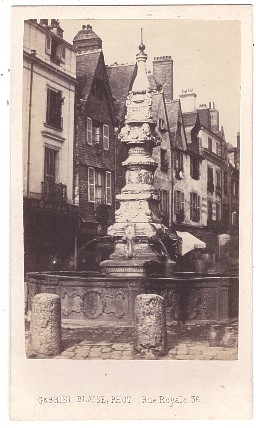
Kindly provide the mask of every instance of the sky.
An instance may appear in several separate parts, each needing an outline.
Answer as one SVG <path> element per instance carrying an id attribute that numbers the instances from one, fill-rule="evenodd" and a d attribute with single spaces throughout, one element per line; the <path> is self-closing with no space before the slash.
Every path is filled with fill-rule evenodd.
<path id="1" fill-rule="evenodd" d="M 171 55 L 174 62 L 174 99 L 178 98 L 183 89 L 192 89 L 197 95 L 197 107 L 201 104 L 208 104 L 215 101 L 215 107 L 220 111 L 220 123 L 224 128 L 226 140 L 235 146 L 237 133 L 240 129 L 240 23 L 236 21 L 169 20 L 162 20 L 125 20 L 121 19 L 109 20 L 91 20 L 59 20 L 64 32 L 64 39 L 71 43 L 74 37 L 84 24 L 91 24 L 95 33 L 102 39 L 105 62 L 108 66 L 116 62 L 120 64 L 135 62 L 140 40 L 140 29 L 143 28 L 143 41 L 146 46 L 145 50 L 148 56 L 147 68 L 152 71 L 152 62 L 155 56 Z"/>

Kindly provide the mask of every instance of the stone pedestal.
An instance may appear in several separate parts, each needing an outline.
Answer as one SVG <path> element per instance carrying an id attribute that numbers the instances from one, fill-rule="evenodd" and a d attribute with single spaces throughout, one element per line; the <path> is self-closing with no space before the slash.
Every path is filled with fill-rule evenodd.
<path id="1" fill-rule="evenodd" d="M 42 293 L 35 296 L 32 301 L 31 321 L 30 328 L 30 350 L 39 357 L 44 358 L 56 355 L 61 351 L 61 312 L 60 297 L 55 294 Z"/>
<path id="2" fill-rule="evenodd" d="M 142 294 L 137 296 L 135 304 L 135 333 L 134 348 L 142 357 L 149 358 L 157 358 L 158 355 L 165 355 L 167 351 L 166 342 L 167 342 L 166 321 L 165 315 L 164 300 L 162 297 L 154 294 Z"/>

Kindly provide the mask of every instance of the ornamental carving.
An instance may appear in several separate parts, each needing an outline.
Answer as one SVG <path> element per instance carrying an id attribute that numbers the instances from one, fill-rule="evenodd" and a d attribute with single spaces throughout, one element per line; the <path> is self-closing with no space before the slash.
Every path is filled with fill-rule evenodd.
<path id="1" fill-rule="evenodd" d="M 125 316 L 125 311 L 126 295 L 121 291 L 119 291 L 101 288 L 102 289 L 90 289 L 85 292 L 80 291 L 72 292 L 64 292 L 62 299 L 62 314 L 65 318 L 70 317 L 71 313 L 80 314 L 89 319 L 98 319 L 105 315 L 113 314 L 117 318 L 119 319 Z"/>

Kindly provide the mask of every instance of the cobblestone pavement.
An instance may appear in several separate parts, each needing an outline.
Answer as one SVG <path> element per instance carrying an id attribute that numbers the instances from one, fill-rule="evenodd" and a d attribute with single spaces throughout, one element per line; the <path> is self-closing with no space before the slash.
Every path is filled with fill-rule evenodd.
<path id="1" fill-rule="evenodd" d="M 63 351 L 53 359 L 92 360 L 92 359 L 131 360 L 142 359 L 133 349 L 133 329 L 128 327 L 118 328 L 103 327 L 93 328 L 72 328 L 63 328 L 62 335 Z M 237 346 L 227 348 L 222 346 L 210 347 L 207 338 L 209 330 L 209 326 L 172 326 L 168 328 L 167 341 L 167 354 L 157 358 L 160 360 L 236 360 L 238 356 Z M 27 345 L 27 354 L 28 358 L 37 358 L 29 350 Z M 156 359 L 156 357 L 148 355 L 145 359 Z M 237 335 L 237 324 L 232 324 Z M 224 325 L 221 330 L 224 331 Z"/>
<path id="2" fill-rule="evenodd" d="M 77 360 L 84 359 L 103 359 L 126 360 L 140 359 L 141 358 L 134 353 L 132 343 L 119 343 L 101 342 L 97 344 L 93 344 L 87 341 L 83 341 L 78 344 L 68 348 L 59 355 L 53 358 L 58 359 L 73 359 Z M 157 358 L 163 360 L 233 360 L 237 359 L 237 352 L 236 348 L 210 347 L 207 342 L 189 343 L 191 342 L 183 342 L 168 351 L 167 355 Z"/>

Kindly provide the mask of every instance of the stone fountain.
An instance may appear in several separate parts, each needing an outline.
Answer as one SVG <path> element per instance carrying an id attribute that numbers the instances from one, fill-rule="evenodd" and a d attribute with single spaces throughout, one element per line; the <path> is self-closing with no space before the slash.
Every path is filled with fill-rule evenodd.
<path id="1" fill-rule="evenodd" d="M 139 52 L 136 57 L 137 63 L 137 75 L 126 101 L 127 112 L 124 126 L 121 131 L 119 137 L 122 142 L 128 146 L 128 159 L 123 163 L 126 173 L 126 184 L 117 198 L 120 203 L 120 207 L 115 214 L 115 222 L 108 230 L 108 234 L 114 238 L 115 250 L 110 259 L 101 263 L 101 267 L 107 275 L 112 277 L 121 276 L 138 277 L 145 276 L 151 271 L 162 269 L 162 274 L 164 266 L 161 266 L 157 256 L 150 245 L 149 240 L 162 234 L 167 230 L 161 221 L 158 193 L 154 186 L 154 173 L 158 164 L 153 160 L 152 155 L 153 148 L 161 144 L 161 139 L 155 130 L 156 124 L 152 114 L 152 97 L 146 72 L 146 64 L 147 56 L 145 52 L 145 46 L 142 42 L 139 46 Z"/>

